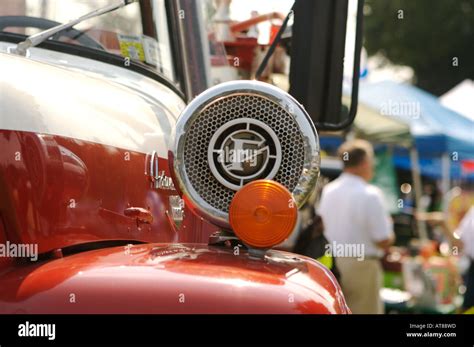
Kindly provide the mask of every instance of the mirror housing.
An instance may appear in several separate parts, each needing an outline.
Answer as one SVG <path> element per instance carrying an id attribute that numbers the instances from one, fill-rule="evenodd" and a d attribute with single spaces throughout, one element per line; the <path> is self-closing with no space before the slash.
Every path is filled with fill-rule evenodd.
<path id="1" fill-rule="evenodd" d="M 292 30 L 290 78 L 290 94 L 302 103 L 315 124 L 318 130 L 328 130 L 332 131 L 344 129 L 352 123 L 355 117 L 357 109 L 358 89 L 360 71 L 360 58 L 362 43 L 363 0 L 357 0 L 356 29 L 352 79 L 351 107 L 342 104 L 344 61 L 349 0 L 295 0 L 294 11 L 294 22 Z"/>

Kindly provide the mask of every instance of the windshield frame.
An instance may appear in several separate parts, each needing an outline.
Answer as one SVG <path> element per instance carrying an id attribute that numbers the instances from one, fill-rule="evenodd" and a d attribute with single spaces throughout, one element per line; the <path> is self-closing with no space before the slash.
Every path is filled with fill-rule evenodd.
<path id="1" fill-rule="evenodd" d="M 164 0 L 165 10 L 168 31 L 171 61 L 172 67 L 174 71 L 174 80 L 158 70 L 136 61 L 133 59 L 127 59 L 127 65 L 124 64 L 124 57 L 113 53 L 84 46 L 56 40 L 46 40 L 35 47 L 72 55 L 102 62 L 139 73 L 163 84 L 174 91 L 181 98 L 185 100 L 184 86 L 183 81 L 184 77 L 179 62 L 182 60 L 176 58 L 179 57 L 179 46 L 175 37 L 176 29 L 173 22 L 170 19 L 170 12 L 169 0 Z M 140 1 L 140 13 L 142 17 L 142 27 L 144 34 L 150 30 L 150 24 L 154 25 L 152 30 L 159 30 L 156 24 L 149 8 L 141 4 L 145 2 Z M 27 35 L 5 31 L 0 31 L 0 41 L 17 44 L 25 40 L 29 36 Z M 155 1 L 149 1 L 152 9 L 155 4 Z"/>

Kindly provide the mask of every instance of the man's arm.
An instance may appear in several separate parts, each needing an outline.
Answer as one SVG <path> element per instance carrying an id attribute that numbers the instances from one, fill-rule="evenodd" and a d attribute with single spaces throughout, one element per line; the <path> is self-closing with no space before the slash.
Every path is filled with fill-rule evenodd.
<path id="1" fill-rule="evenodd" d="M 367 197 L 368 221 L 369 231 L 375 245 L 379 248 L 386 249 L 394 244 L 395 237 L 392 226 L 391 218 L 384 206 L 382 195 L 377 191 L 375 191 Z"/>
<path id="2" fill-rule="evenodd" d="M 389 248 L 390 246 L 394 244 L 395 240 L 395 237 L 393 233 L 388 237 L 390 238 L 384 239 L 385 240 L 375 242 L 375 243 L 377 247 L 385 250 Z"/>
<path id="3" fill-rule="evenodd" d="M 459 236 L 460 235 L 456 235 L 455 230 L 453 230 L 447 222 L 448 218 L 444 212 L 423 212 L 415 214 L 418 220 L 424 221 L 428 223 L 433 226 L 439 226 L 443 233 L 447 238 L 451 244 L 458 247 L 458 248 L 462 248 L 463 246 Z"/>

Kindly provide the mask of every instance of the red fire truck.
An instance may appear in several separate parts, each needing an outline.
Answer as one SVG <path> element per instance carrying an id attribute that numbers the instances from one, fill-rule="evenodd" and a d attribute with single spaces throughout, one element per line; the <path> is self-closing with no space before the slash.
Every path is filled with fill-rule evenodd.
<path id="1" fill-rule="evenodd" d="M 342 73 L 348 1 L 296 1 L 292 13 L 290 93 L 258 80 L 232 81 L 209 87 L 210 56 L 208 38 L 202 22 L 201 2 L 185 0 L 95 1 L 44 1 L 35 5 L 19 0 L 2 5 L 0 15 L 0 313 L 350 313 L 339 286 L 332 273 L 315 259 L 272 249 L 290 235 L 296 223 L 297 212 L 313 189 L 319 174 L 319 148 L 317 130 L 342 128 L 349 125 L 355 115 L 358 71 L 354 68 L 353 103 L 349 109 L 341 104 Z M 282 37 L 283 29 L 274 38 L 273 49 Z"/>

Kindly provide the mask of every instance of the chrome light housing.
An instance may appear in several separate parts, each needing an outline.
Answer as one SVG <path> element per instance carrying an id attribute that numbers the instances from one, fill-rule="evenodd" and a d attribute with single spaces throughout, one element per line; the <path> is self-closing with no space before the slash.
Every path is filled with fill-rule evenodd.
<path id="1" fill-rule="evenodd" d="M 319 176 L 320 157 L 319 152 L 319 140 L 315 127 L 303 107 L 289 94 L 274 86 L 259 81 L 231 81 L 214 86 L 193 99 L 183 111 L 177 122 L 170 156 L 177 185 L 194 210 L 201 216 L 222 227 L 229 227 L 228 211 L 230 203 L 234 195 L 243 185 L 258 179 L 272 179 L 282 184 L 292 193 L 297 206 L 301 207 L 313 189 Z"/>

